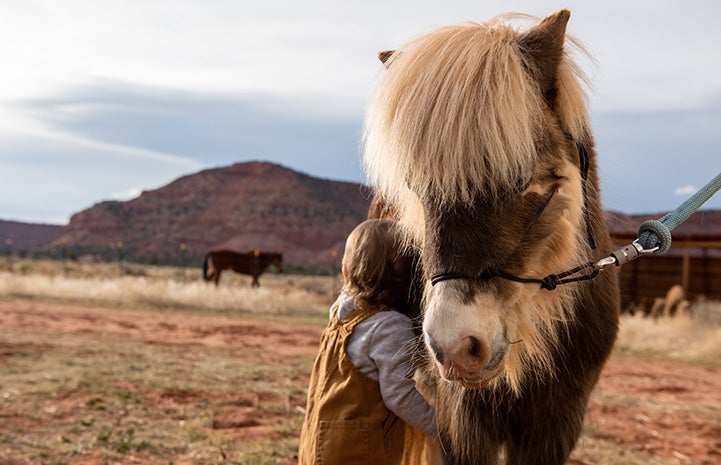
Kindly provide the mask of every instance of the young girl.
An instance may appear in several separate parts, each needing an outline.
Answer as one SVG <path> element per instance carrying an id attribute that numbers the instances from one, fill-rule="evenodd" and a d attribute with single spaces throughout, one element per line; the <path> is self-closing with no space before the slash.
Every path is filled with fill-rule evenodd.
<path id="1" fill-rule="evenodd" d="M 306 412 L 300 440 L 299 465 L 332 464 L 396 464 L 401 462 L 406 422 L 430 436 L 436 435 L 435 412 L 415 388 L 410 362 L 416 339 L 411 318 L 393 309 L 403 308 L 409 295 L 412 278 L 412 258 L 403 253 L 398 226 L 393 220 L 375 219 L 362 222 L 348 237 L 342 263 L 343 289 L 330 311 L 330 321 L 321 339 L 320 350 L 311 375 Z"/>

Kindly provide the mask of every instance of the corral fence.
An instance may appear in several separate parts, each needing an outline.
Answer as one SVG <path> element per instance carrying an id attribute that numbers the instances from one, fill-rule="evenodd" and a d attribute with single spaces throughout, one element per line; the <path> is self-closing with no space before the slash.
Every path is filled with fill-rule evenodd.
<path id="1" fill-rule="evenodd" d="M 692 301 L 702 298 L 709 300 L 721 301 L 721 234 L 705 234 L 674 234 L 671 250 L 665 255 L 645 255 L 622 266 L 620 272 L 620 280 L 622 307 L 626 310 L 637 308 L 648 310 L 657 299 L 663 298 L 673 286 L 682 286 L 687 300 Z M 619 246 L 625 245 L 636 239 L 636 234 L 613 233 L 612 236 Z"/>

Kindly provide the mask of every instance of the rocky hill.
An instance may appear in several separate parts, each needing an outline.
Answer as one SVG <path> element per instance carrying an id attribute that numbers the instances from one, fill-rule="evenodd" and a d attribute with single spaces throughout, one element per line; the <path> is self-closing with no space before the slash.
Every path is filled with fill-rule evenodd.
<path id="1" fill-rule="evenodd" d="M 0 220 L 0 248 L 7 250 L 19 251 L 32 250 L 43 246 L 55 240 L 59 237 L 61 230 L 61 226 L 45 224 L 36 224 L 13 221 L 8 221 Z"/>
<path id="2" fill-rule="evenodd" d="M 334 270 L 339 266 L 346 236 L 367 214 L 371 196 L 368 188 L 357 184 L 319 179 L 268 162 L 249 162 L 216 169 L 210 169 L 182 177 L 159 189 L 145 192 L 131 201 L 106 201 L 73 215 L 58 241 L 63 240 L 80 253 L 97 253 L 112 257 L 119 252 L 126 259 L 195 264 L 211 249 L 227 248 L 242 251 L 261 250 L 282 252 L 287 265 L 314 270 Z"/>
<path id="3" fill-rule="evenodd" d="M 36 250 L 44 247 L 57 257 L 61 250 L 79 256 L 90 253 L 113 261 L 120 256 L 128 260 L 200 266 L 203 257 L 209 250 L 223 248 L 245 251 L 259 250 L 283 252 L 286 265 L 314 271 L 338 271 L 346 235 L 366 216 L 371 196 L 369 188 L 358 184 L 320 179 L 267 162 L 248 162 L 220 168 L 210 169 L 182 177 L 159 189 L 143 192 L 139 197 L 129 201 L 104 201 L 74 215 L 66 227 L 0 221 L 0 250 L 10 237 L 12 250 Z M 674 237 L 688 236 L 721 237 L 721 210 L 699 211 L 674 231 Z M 657 219 L 663 215 L 627 215 L 616 212 L 606 212 L 606 220 L 613 235 L 627 237 L 636 233 L 640 224 L 647 219 Z"/>

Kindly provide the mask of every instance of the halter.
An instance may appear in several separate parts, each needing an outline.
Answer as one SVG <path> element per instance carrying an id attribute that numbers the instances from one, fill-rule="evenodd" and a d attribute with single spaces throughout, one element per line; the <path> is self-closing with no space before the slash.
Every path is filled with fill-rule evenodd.
<path id="1" fill-rule="evenodd" d="M 534 278 L 520 277 L 501 270 L 487 269 L 482 272 L 479 279 L 486 280 L 496 277 L 521 283 L 535 283 L 540 284 L 541 288 L 551 291 L 555 289 L 558 285 L 593 279 L 602 271 L 602 267 L 597 266 L 594 262 L 590 261 L 561 273 L 548 275 L 543 278 Z M 596 249 L 596 243 L 591 224 L 587 204 L 587 182 L 590 160 L 588 152 L 584 144 L 574 139 L 571 134 L 565 133 L 564 138 L 575 143 L 579 156 L 579 168 L 581 176 L 582 191 L 584 203 L 584 218 L 588 242 L 591 249 Z M 431 277 L 431 284 L 435 285 L 440 282 L 448 280 L 463 279 L 469 280 L 473 278 L 465 274 L 448 272 L 437 274 Z M 576 277 L 569 277 L 587 270 L 591 270 Z"/>

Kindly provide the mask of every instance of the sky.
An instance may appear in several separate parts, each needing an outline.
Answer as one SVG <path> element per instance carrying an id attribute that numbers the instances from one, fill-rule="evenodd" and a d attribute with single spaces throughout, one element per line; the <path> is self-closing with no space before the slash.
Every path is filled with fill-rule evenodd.
<path id="1" fill-rule="evenodd" d="M 383 69 L 376 52 L 397 47 L 415 36 L 443 25 L 485 20 L 509 10 L 544 17 L 563 7 L 572 10 L 568 31 L 583 42 L 595 59 L 579 62 L 591 80 L 590 103 L 605 209 L 629 213 L 664 213 L 674 208 L 721 171 L 721 3 L 713 0 L 658 1 L 431 0 L 303 0 L 226 1 L 215 0 L 0 0 L 0 219 L 66 225 L 71 215 L 104 200 L 126 200 L 201 170 L 254 160 L 270 161 L 321 178 L 365 183 L 360 161 L 360 143 L 365 105 Z M 721 193 L 708 202 L 704 208 L 721 208 Z"/>

